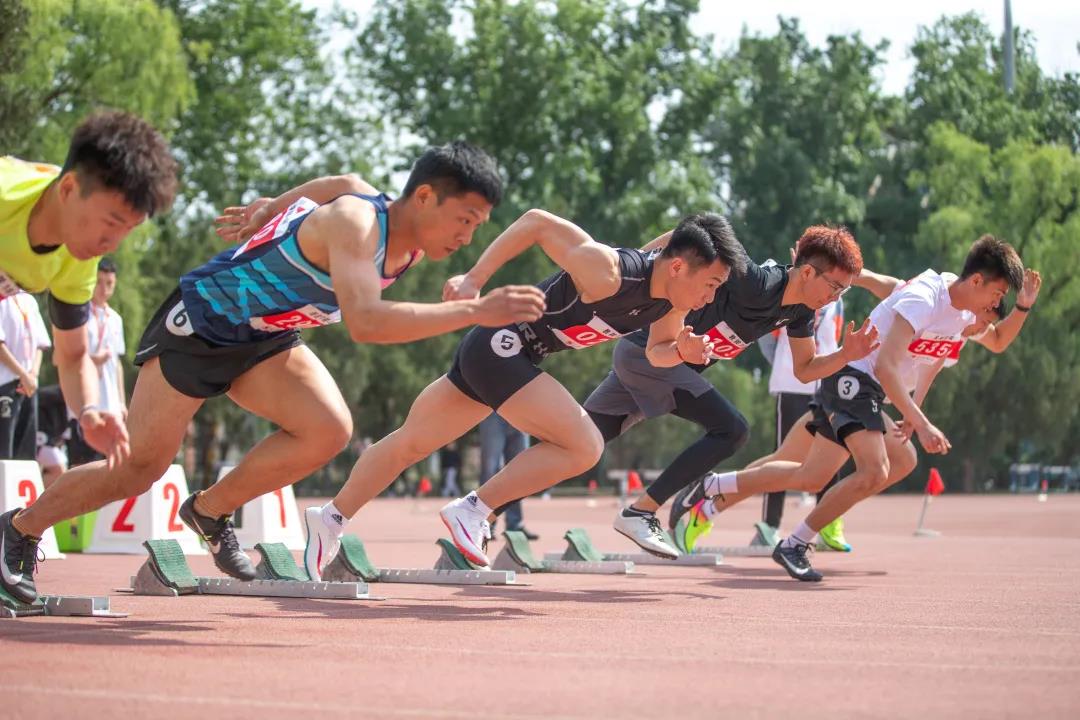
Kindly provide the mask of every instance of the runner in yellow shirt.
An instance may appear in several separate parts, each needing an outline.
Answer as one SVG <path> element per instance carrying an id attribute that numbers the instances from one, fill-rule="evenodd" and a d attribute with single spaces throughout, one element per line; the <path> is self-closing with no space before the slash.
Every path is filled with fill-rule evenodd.
<path id="1" fill-rule="evenodd" d="M 66 404 L 76 413 L 86 442 L 109 458 L 110 464 L 122 460 L 127 454 L 127 431 L 122 419 L 98 409 L 97 373 L 88 351 L 85 326 L 88 320 L 91 296 L 96 282 L 98 258 L 116 250 L 123 238 L 147 218 L 171 206 L 176 186 L 176 164 L 163 137 L 143 120 L 125 112 L 102 112 L 89 117 L 74 131 L 64 168 L 0 156 L 0 298 L 24 290 L 35 294 L 49 290 L 49 315 L 54 331 L 54 355 Z"/>

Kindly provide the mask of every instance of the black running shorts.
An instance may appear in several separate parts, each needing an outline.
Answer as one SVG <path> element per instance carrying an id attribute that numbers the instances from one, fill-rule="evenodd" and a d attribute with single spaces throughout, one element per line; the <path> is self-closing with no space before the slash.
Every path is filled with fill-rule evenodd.
<path id="1" fill-rule="evenodd" d="M 181 301 L 181 294 L 178 287 L 163 303 L 150 321 L 140 341 L 134 364 L 140 366 L 151 358 L 158 357 L 163 376 L 172 387 L 182 394 L 196 398 L 207 398 L 227 393 L 234 380 L 261 362 L 281 352 L 303 344 L 298 330 L 284 331 L 267 340 L 241 345 L 220 345 L 212 343 L 191 332 L 190 323 Z"/>
<path id="2" fill-rule="evenodd" d="M 448 379 L 467 396 L 496 410 L 514 394 L 542 373 L 524 345 L 516 327 L 491 328 L 476 326 L 466 335 L 456 350 L 451 368 L 447 374 Z"/>
<path id="3" fill-rule="evenodd" d="M 863 372 L 847 366 L 823 380 L 811 404 L 812 420 L 806 425 L 810 434 L 818 434 L 838 444 L 844 445 L 847 437 L 860 430 L 871 430 L 885 433 L 886 426 L 882 411 L 885 395 L 883 390 L 875 379 Z"/>

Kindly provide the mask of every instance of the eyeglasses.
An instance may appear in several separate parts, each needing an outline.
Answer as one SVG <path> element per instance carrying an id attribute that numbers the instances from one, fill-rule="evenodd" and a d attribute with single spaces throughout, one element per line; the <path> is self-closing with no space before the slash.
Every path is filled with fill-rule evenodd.
<path id="1" fill-rule="evenodd" d="M 825 271 L 816 266 L 811 263 L 807 263 L 815 270 L 815 275 L 822 278 L 830 288 L 832 292 L 831 295 L 838 298 L 844 295 L 847 291 L 851 289 L 850 285 L 845 286 L 835 282 L 824 275 Z"/>

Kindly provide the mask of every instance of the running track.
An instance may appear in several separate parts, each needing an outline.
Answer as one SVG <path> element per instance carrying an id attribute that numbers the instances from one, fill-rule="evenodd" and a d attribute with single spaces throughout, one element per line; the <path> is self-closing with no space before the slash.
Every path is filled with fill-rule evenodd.
<path id="1" fill-rule="evenodd" d="M 126 620 L 35 618 L 0 622 L 1 688 L 18 709 L 10 717 L 290 718 L 320 716 L 387 718 L 667 718 L 671 717 L 906 718 L 1080 718 L 1080 496 L 1053 496 L 1044 504 L 1029 496 L 942 496 L 932 505 L 927 525 L 945 533 L 935 540 L 911 536 L 921 499 L 913 496 L 875 497 L 847 517 L 853 555 L 817 554 L 815 563 L 828 575 L 825 582 L 811 586 L 790 580 L 768 559 L 734 558 L 722 569 L 645 567 L 646 577 L 527 575 L 528 587 L 466 588 L 397 585 L 373 586 L 383 602 L 204 597 L 160 598 L 113 595 L 113 609 L 132 613 Z M 383 500 L 364 510 L 350 528 L 365 538 L 373 561 L 388 566 L 431 566 L 442 527 L 435 514 L 439 501 Z M 570 526 L 586 526 L 603 551 L 630 551 L 609 526 L 614 499 L 528 501 L 527 524 L 542 535 L 536 551 L 561 549 L 560 533 Z M 134 556 L 73 556 L 43 564 L 39 588 L 48 593 L 107 594 L 134 573 L 142 560 Z M 708 544 L 745 543 L 760 505 L 753 500 L 726 514 Z M 789 499 L 784 526 L 793 526 L 805 512 Z M 196 573 L 212 574 L 208 558 L 194 558 Z"/>

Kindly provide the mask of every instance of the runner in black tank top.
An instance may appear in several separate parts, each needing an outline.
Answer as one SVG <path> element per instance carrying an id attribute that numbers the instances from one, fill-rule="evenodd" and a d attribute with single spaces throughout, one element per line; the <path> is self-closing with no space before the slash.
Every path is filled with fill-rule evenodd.
<path id="1" fill-rule="evenodd" d="M 450 279 L 443 292 L 446 299 L 474 297 L 497 269 L 532 245 L 538 245 L 562 270 L 540 284 L 548 304 L 539 320 L 496 328 L 473 328 L 458 346 L 450 372 L 427 387 L 415 401 L 403 426 L 365 451 L 346 484 L 326 510 L 347 519 L 368 501 L 379 494 L 404 470 L 469 430 L 495 410 L 514 427 L 541 440 L 519 455 L 476 492 L 448 504 L 440 513 L 457 546 L 473 563 L 488 565 L 485 549 L 492 509 L 552 486 L 593 466 L 603 449 L 602 438 L 586 413 L 564 387 L 537 366 L 548 354 L 568 349 L 583 349 L 649 326 L 648 352 L 651 361 L 672 366 L 687 358 L 703 360 L 710 346 L 706 337 L 694 335 L 682 326 L 685 313 L 708 303 L 727 276 L 729 264 L 740 257 L 722 237 L 710 232 L 719 216 L 694 216 L 683 221 L 665 250 L 652 254 L 600 245 L 575 225 L 543 211 L 530 210 L 509 227 L 487 248 L 470 273 Z M 334 548 L 341 530 L 309 527 L 309 545 Z M 333 557 L 324 553 L 319 570 Z"/>

